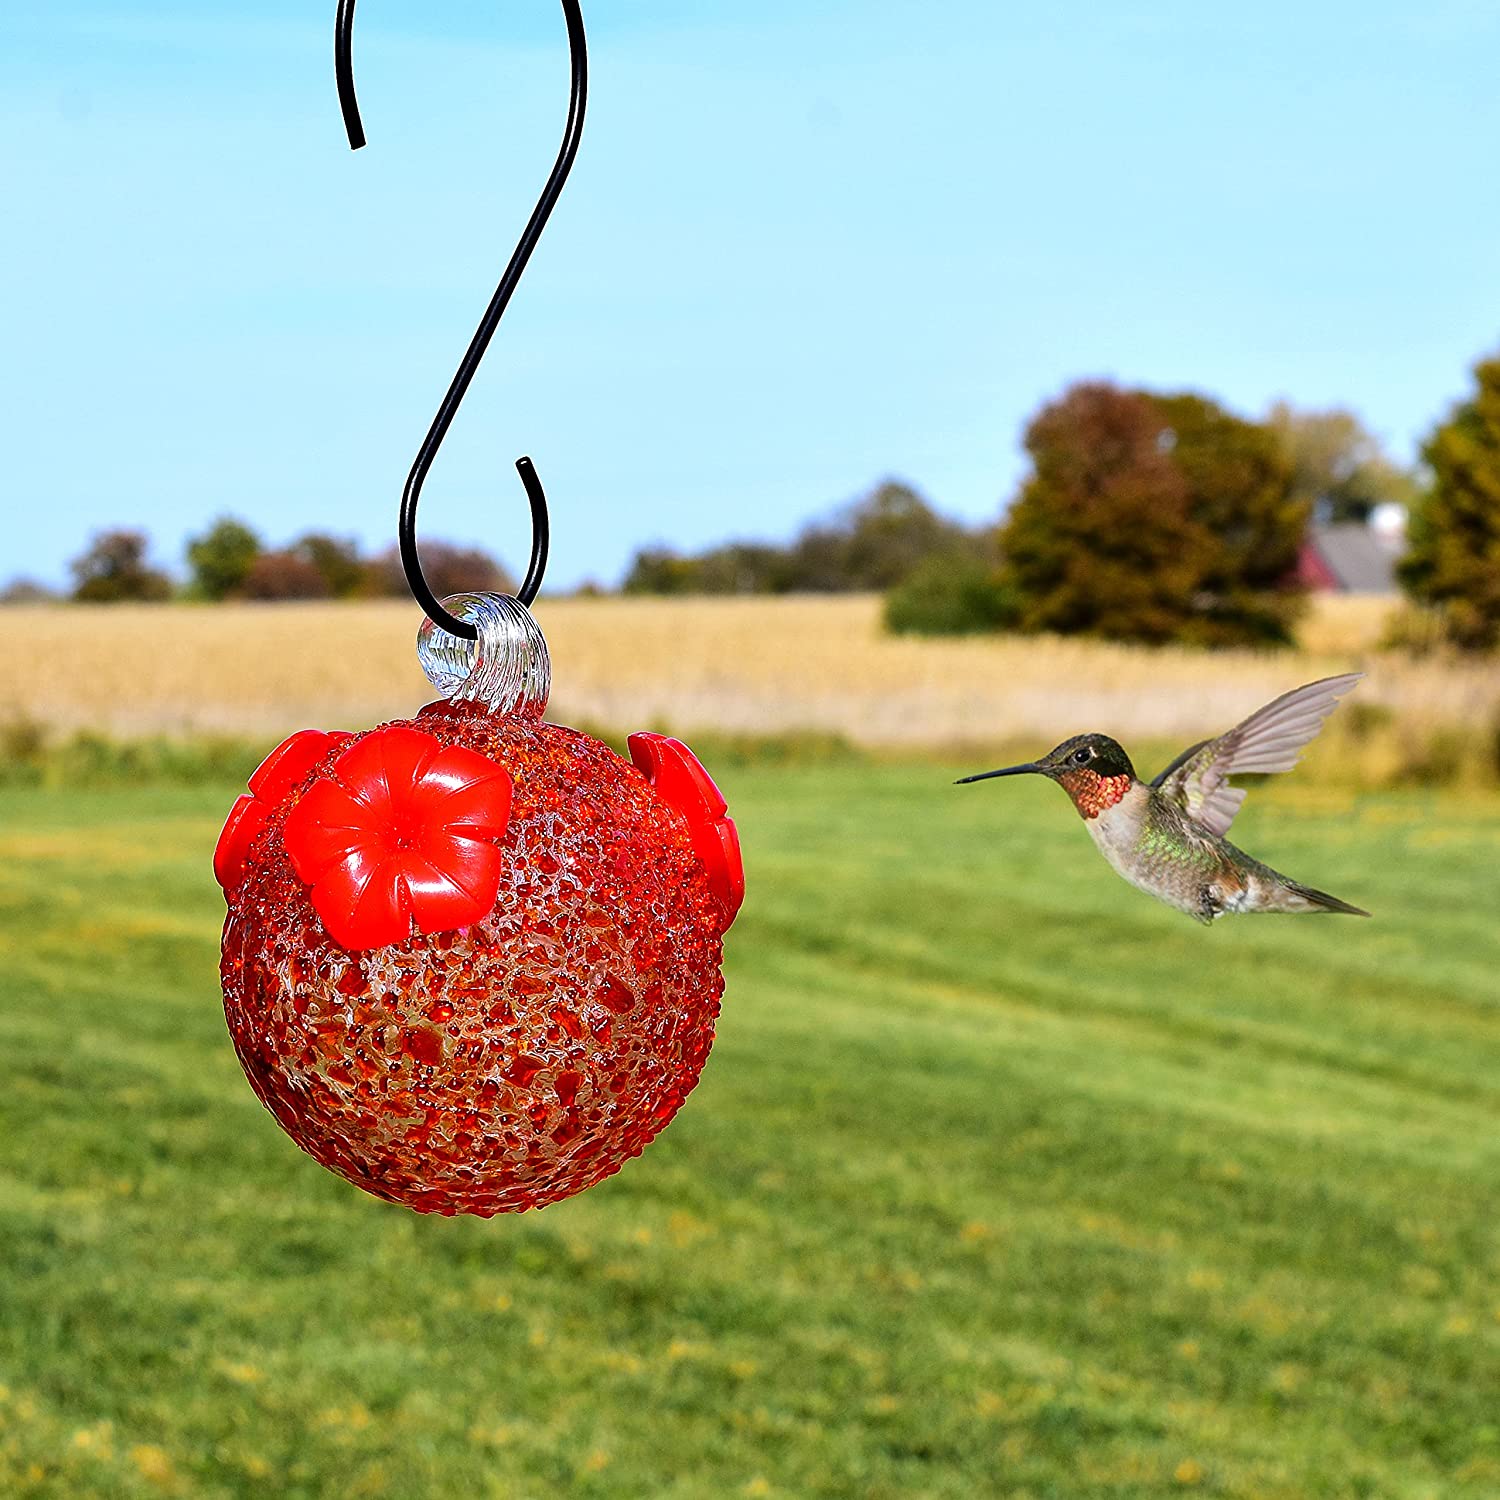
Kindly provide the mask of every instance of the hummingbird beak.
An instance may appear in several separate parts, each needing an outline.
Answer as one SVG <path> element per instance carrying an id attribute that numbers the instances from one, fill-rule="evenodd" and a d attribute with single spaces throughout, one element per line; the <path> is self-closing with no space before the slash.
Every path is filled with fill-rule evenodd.
<path id="1" fill-rule="evenodd" d="M 1042 767 L 1035 763 L 1027 763 L 975 775 L 960 779 L 955 785 L 969 784 L 995 778 L 1026 774 L 1042 774 Z"/>

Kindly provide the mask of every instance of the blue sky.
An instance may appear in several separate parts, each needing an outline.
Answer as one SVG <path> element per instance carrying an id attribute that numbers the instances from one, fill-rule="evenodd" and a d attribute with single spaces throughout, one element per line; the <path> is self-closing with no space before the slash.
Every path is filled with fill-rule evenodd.
<path id="1" fill-rule="evenodd" d="M 1208 392 L 1251 414 L 1281 395 L 1305 405 L 1351 404 L 1404 458 L 1467 382 L 1468 365 L 1500 342 L 1499 8 L 1490 0 L 1218 6 L 1156 0 L 1030 5 L 957 1 L 587 0 L 595 90 L 580 164 L 427 488 L 423 532 L 523 554 L 524 504 L 511 462 L 532 453 L 554 504 L 553 586 L 619 578 L 635 546 L 659 539 L 687 549 L 736 535 L 779 536 L 890 474 L 910 479 L 944 510 L 972 519 L 997 516 L 1022 471 L 1019 430 L 1039 402 L 1085 374 Z M 183 540 L 219 512 L 244 516 L 274 542 L 315 527 L 386 545 L 408 465 L 555 154 L 566 99 L 566 53 L 560 8 L 549 0 L 362 0 L 356 59 L 370 148 L 347 151 L 330 68 L 332 5 L 273 0 L 10 0 L 0 11 L 0 337 L 0 437 L 6 454 L 0 572 L 60 581 L 92 529 L 125 522 L 149 529 L 159 561 L 178 567 Z"/>

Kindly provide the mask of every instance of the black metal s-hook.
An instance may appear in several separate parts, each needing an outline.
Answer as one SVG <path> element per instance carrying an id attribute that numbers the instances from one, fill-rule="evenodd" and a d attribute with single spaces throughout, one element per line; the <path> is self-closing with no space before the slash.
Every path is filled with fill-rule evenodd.
<path id="1" fill-rule="evenodd" d="M 424 482 L 561 193 L 576 158 L 586 113 L 588 77 L 586 40 L 579 0 L 561 0 L 568 31 L 572 70 L 570 106 L 561 149 L 540 198 L 417 455 L 402 496 L 398 532 L 403 567 L 413 595 L 433 622 L 452 634 L 472 641 L 478 638 L 474 627 L 448 613 L 434 596 L 422 573 L 416 539 L 417 510 Z M 352 52 L 355 0 L 339 0 L 336 22 L 335 61 L 339 98 L 351 148 L 357 150 L 366 144 L 354 86 Z M 528 497 L 532 520 L 532 549 L 528 571 L 516 598 L 529 607 L 540 588 L 550 546 L 546 496 L 531 459 L 523 457 L 516 465 Z"/>

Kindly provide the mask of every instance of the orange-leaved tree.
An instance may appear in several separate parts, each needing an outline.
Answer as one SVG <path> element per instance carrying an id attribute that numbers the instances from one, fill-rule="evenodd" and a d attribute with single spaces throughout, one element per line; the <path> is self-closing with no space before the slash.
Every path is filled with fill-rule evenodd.
<path id="1" fill-rule="evenodd" d="M 1293 496 L 1290 471 L 1273 434 L 1197 395 L 1164 396 L 1102 382 L 1078 383 L 1040 411 L 1024 437 L 1033 467 L 1001 530 L 1002 574 L 1016 605 L 1018 628 L 1150 643 L 1183 642 L 1208 646 L 1281 643 L 1288 640 L 1303 596 L 1292 580 L 1308 519 L 1308 505 Z"/>

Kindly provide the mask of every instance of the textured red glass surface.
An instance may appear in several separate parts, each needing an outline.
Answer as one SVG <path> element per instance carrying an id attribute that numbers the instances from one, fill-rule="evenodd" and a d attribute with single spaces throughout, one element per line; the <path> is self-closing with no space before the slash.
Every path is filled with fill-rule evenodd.
<path id="1" fill-rule="evenodd" d="M 718 788 L 691 750 L 682 742 L 660 734 L 641 732 L 628 737 L 632 760 L 663 797 L 685 817 L 695 849 L 704 865 L 712 888 L 724 908 L 724 928 L 731 926 L 743 902 L 745 889 L 743 865 L 737 830 L 732 820 L 726 816 L 727 804 Z"/>
<path id="2" fill-rule="evenodd" d="M 636 769 L 598 741 L 563 727 L 492 715 L 480 706 L 443 704 L 408 723 L 445 746 L 460 746 L 505 768 L 514 787 L 508 824 L 495 845 L 502 869 L 492 911 L 458 931 L 413 934 L 387 947 L 352 952 L 330 937 L 287 853 L 284 830 L 305 789 L 270 813 L 239 885 L 230 892 L 222 961 L 226 1016 L 237 1053 L 258 1096 L 297 1143 L 320 1162 L 375 1195 L 426 1212 L 490 1215 L 546 1205 L 594 1185 L 640 1152 L 672 1118 L 699 1078 L 710 1049 L 723 986 L 720 971 L 725 914 L 683 815 Z M 332 747 L 305 783 L 326 780 L 341 752 Z M 347 754 L 390 727 L 355 739 Z"/>
<path id="3" fill-rule="evenodd" d="M 350 950 L 368 950 L 406 939 L 414 926 L 425 933 L 455 930 L 482 919 L 494 907 L 503 865 L 496 844 L 506 830 L 512 798 L 512 780 L 505 768 L 464 746 L 444 746 L 432 735 L 408 726 L 393 726 L 367 734 L 340 755 L 329 772 L 304 793 L 286 821 L 283 837 L 293 867 L 311 889 L 311 900 L 330 936 Z"/>
<path id="4" fill-rule="evenodd" d="M 249 779 L 249 792 L 236 801 L 220 835 L 214 857 L 214 873 L 227 894 L 243 880 L 251 845 L 278 804 L 335 745 L 347 743 L 351 735 L 306 729 L 288 738 L 265 759 Z"/>

